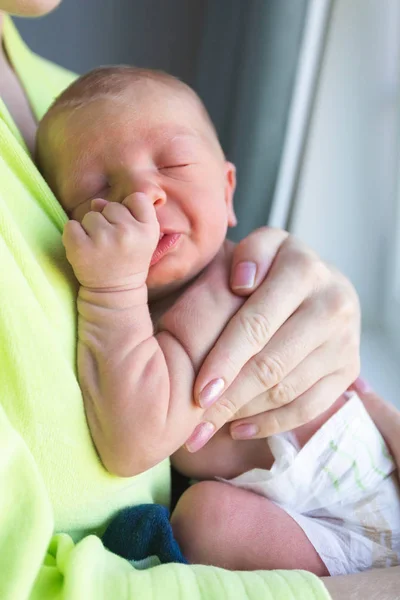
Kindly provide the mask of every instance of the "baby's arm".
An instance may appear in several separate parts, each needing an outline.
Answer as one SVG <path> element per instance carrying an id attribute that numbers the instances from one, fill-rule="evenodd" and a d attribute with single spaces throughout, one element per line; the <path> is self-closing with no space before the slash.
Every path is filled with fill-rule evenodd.
<path id="1" fill-rule="evenodd" d="M 78 297 L 78 369 L 88 421 L 94 442 L 106 469 L 122 476 L 129 476 L 145 471 L 173 453 L 183 444 L 201 418 L 203 411 L 192 402 L 192 391 L 195 375 L 203 358 L 220 333 L 226 322 L 226 308 L 217 310 L 221 299 L 217 292 L 205 294 L 200 307 L 207 320 L 207 329 L 193 308 L 193 304 L 182 299 L 178 301 L 179 309 L 170 311 L 161 322 L 160 331 L 155 337 L 147 301 L 147 289 L 145 283 L 151 258 L 159 238 L 159 229 L 154 209 L 149 200 L 141 194 L 133 194 L 121 204 L 109 203 L 101 212 L 90 212 L 84 218 L 81 225 L 74 220 L 67 223 L 63 238 L 69 260 L 81 285 Z M 241 300 L 231 295 L 233 299 L 231 314 L 236 311 Z M 216 276 L 226 275 L 227 269 L 221 264 L 216 270 Z"/>
<path id="2" fill-rule="evenodd" d="M 189 453 L 184 446 L 172 455 L 171 461 L 176 470 L 188 477 L 197 480 L 207 480 L 219 477 L 226 479 L 231 479 L 254 468 L 270 469 L 273 462 L 273 457 L 266 439 L 260 439 L 240 441 L 234 440 L 230 434 L 229 422 L 217 432 L 205 446 L 195 453 Z"/>
<path id="3" fill-rule="evenodd" d="M 78 296 L 78 370 L 88 422 L 95 445 L 106 468 L 117 475 L 130 476 L 147 470 L 168 456 L 184 442 L 199 419 L 201 411 L 191 401 L 194 373 L 189 355 L 178 339 L 163 331 L 155 338 L 148 306 L 146 280 L 151 259 L 159 239 L 159 227 L 152 202 L 142 194 L 133 194 L 122 203 L 108 203 L 99 211 L 93 210 L 85 215 L 81 224 L 70 220 L 65 227 L 63 238 L 68 258 L 81 285 Z"/>

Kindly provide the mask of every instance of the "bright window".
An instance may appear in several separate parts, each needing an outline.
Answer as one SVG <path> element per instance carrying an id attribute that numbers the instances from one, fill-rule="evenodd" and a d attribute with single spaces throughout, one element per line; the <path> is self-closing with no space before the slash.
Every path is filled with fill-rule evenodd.
<path id="1" fill-rule="evenodd" d="M 353 282 L 359 294 L 363 312 L 362 373 L 386 398 L 400 405 L 400 91 L 400 3 L 396 0 L 337 0 L 331 3 L 331 11 L 322 15 L 320 0 L 313 0 L 309 10 L 321 16 L 307 32 L 316 39 L 323 32 L 324 44 L 320 44 L 320 63 L 312 59 L 319 68 L 315 78 L 309 78 L 310 93 L 309 114 L 302 116 L 303 127 L 289 127 L 287 146 L 301 148 L 292 171 L 294 176 L 286 199 L 285 215 L 289 216 L 290 230 L 312 246 L 321 256 L 341 269 Z M 277 192 L 275 200 L 281 207 L 285 204 Z M 303 136 L 301 143 L 292 136 Z M 279 206 L 275 205 L 274 214 L 279 214 Z"/>

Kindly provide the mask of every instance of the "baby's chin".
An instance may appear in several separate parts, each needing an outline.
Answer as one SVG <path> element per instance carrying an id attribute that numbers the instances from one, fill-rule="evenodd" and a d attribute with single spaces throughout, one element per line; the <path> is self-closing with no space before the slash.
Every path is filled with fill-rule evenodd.
<path id="1" fill-rule="evenodd" d="M 172 273 L 162 268 L 162 264 L 158 263 L 150 268 L 149 274 L 146 282 L 148 290 L 148 298 L 149 302 L 157 301 L 182 291 L 189 284 L 194 280 L 201 270 L 201 268 L 194 268 Z"/>
<path id="2" fill-rule="evenodd" d="M 150 276 L 147 281 L 148 295 L 148 299 L 150 303 L 156 301 L 160 300 L 173 295 L 178 292 L 184 289 L 184 287 L 194 278 L 190 277 L 187 277 L 183 279 L 175 279 L 163 282 L 163 283 L 151 280 Z"/>

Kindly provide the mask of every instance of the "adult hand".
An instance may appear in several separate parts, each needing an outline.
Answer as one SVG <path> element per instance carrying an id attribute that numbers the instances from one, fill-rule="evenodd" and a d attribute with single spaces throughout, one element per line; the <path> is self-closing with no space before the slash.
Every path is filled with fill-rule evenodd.
<path id="1" fill-rule="evenodd" d="M 395 460 L 399 473 L 400 471 L 400 412 L 397 408 L 385 401 L 372 390 L 367 382 L 360 377 L 350 386 L 350 390 L 354 390 L 358 394 L 370 416 L 381 433 Z"/>
<path id="2" fill-rule="evenodd" d="M 232 421 L 230 434 L 236 439 L 260 438 L 297 427 L 313 419 L 327 409 L 357 377 L 359 370 L 360 313 L 358 299 L 353 287 L 343 275 L 325 263 L 304 244 L 286 232 L 266 227 L 253 232 L 236 247 L 232 264 L 231 288 L 237 295 L 250 296 L 231 320 L 202 365 L 194 387 L 195 399 L 199 405 L 207 408 L 203 423 L 198 426 L 187 443 L 188 450 L 195 451 L 202 447 L 215 432 L 228 421 Z"/>

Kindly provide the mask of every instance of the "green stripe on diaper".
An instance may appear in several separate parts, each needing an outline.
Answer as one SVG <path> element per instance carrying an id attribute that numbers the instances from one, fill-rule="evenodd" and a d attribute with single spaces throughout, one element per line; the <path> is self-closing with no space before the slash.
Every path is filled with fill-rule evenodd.
<path id="1" fill-rule="evenodd" d="M 376 466 L 373 459 L 370 449 L 367 443 L 356 435 L 352 434 L 354 439 L 361 444 L 368 454 L 368 455 L 370 459 L 370 463 L 373 470 L 384 479 L 387 477 L 387 474 L 377 467 Z"/>
<path id="2" fill-rule="evenodd" d="M 350 455 L 344 451 L 339 449 L 336 443 L 332 439 L 330 443 L 330 448 L 334 451 L 339 455 L 349 460 L 354 473 L 356 483 L 361 490 L 365 491 L 365 488 L 362 483 L 360 479 L 359 469 L 356 460 Z"/>
<path id="3" fill-rule="evenodd" d="M 328 476 L 336 491 L 339 491 L 340 489 L 339 481 L 338 480 L 331 470 L 327 467 L 324 467 L 323 470 Z"/>

